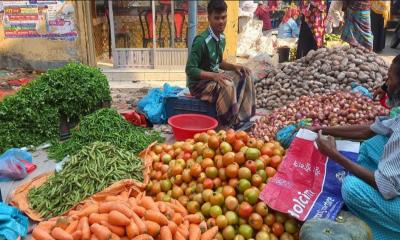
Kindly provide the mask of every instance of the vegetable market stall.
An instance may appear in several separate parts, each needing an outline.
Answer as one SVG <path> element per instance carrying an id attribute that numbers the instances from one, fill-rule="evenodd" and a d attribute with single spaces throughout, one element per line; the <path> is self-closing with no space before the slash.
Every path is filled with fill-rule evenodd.
<path id="1" fill-rule="evenodd" d="M 210 131 L 194 135 L 193 139 L 166 143 L 159 132 L 131 125 L 115 109 L 98 109 L 97 102 L 109 99 L 108 85 L 99 71 L 77 64 L 71 64 L 63 68 L 46 73 L 0 104 L 0 119 L 5 118 L 7 133 L 11 133 L 13 128 L 20 130 L 16 138 L 9 138 L 0 148 L 6 149 L 11 146 L 37 145 L 50 140 L 52 145 L 48 150 L 51 159 L 59 161 L 56 173 L 54 162 L 48 161 L 48 168 L 41 168 L 22 182 L 14 182 L 11 186 L 22 183 L 15 191 L 11 201 L 34 220 L 41 221 L 34 229 L 33 239 L 85 239 L 92 234 L 97 239 L 167 239 L 211 240 L 216 239 L 236 240 L 247 239 L 299 239 L 302 224 L 294 218 L 282 213 L 276 212 L 259 199 L 259 195 L 268 180 L 274 176 L 285 156 L 287 150 L 275 140 L 277 131 L 286 126 L 310 118 L 313 125 L 334 125 L 364 123 L 372 121 L 375 116 L 388 113 L 361 93 L 350 93 L 353 81 L 370 89 L 386 79 L 387 65 L 378 57 L 356 48 L 342 47 L 329 49 L 320 49 L 293 63 L 283 64 L 274 69 L 269 65 L 265 77 L 256 84 L 258 95 L 258 106 L 273 110 L 257 122 L 251 133 L 230 130 Z M 72 130 L 68 140 L 59 142 L 57 127 L 60 113 L 65 113 L 79 122 Z M 11 103 L 18 103 L 24 114 L 40 127 L 41 131 L 29 131 L 16 121 L 17 108 L 10 108 Z M 78 73 L 89 84 L 81 89 L 75 84 L 70 92 L 64 90 L 68 85 L 65 79 L 79 82 Z M 40 176 L 36 185 L 31 187 L 31 179 L 45 169 L 49 169 L 50 173 Z M 303 76 L 307 84 L 297 84 L 291 77 Z M 26 99 L 32 100 L 39 113 L 32 113 L 32 106 L 27 106 Z M 45 113 L 49 122 L 35 121 L 41 113 Z M 21 137 L 27 130 L 32 139 L 25 140 Z M 39 158 L 48 158 L 43 151 Z M 71 106 L 84 106 L 79 109 Z M 100 85 L 101 89 L 93 88 Z"/>

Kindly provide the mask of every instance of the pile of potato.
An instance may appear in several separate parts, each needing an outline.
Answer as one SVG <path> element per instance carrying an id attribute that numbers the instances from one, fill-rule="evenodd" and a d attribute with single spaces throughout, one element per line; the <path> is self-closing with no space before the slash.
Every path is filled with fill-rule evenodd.
<path id="1" fill-rule="evenodd" d="M 284 105 L 291 101 L 293 101 L 304 95 L 324 94 L 332 91 L 341 90 L 350 90 L 353 82 L 360 84 L 370 90 L 377 85 L 382 83 L 387 78 L 388 64 L 376 54 L 363 48 L 352 48 L 347 46 L 332 48 L 321 48 L 315 51 L 310 51 L 307 56 L 288 64 L 282 64 L 270 71 L 266 78 L 256 83 L 257 97 L 257 107 L 271 110 Z"/>

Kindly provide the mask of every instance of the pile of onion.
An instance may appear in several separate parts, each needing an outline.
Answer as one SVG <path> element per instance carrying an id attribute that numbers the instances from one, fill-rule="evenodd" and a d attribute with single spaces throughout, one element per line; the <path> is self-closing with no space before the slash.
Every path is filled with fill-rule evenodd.
<path id="1" fill-rule="evenodd" d="M 326 94 L 315 94 L 313 97 L 309 96 L 302 96 L 296 101 L 290 103 L 286 106 L 279 108 L 257 120 L 255 125 L 251 131 L 251 135 L 258 138 L 263 138 L 268 141 L 274 139 L 277 131 L 288 125 L 296 123 L 303 119 L 308 118 L 312 119 L 313 126 L 333 126 L 351 124 L 351 125 L 372 123 L 376 116 L 388 115 L 388 110 L 383 107 L 378 103 L 364 96 L 359 93 L 355 93 L 339 91 L 334 93 Z"/>

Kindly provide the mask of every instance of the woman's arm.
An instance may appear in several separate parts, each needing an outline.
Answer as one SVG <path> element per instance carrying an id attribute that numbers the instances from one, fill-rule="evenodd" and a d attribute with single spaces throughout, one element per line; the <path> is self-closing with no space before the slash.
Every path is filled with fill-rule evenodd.
<path id="1" fill-rule="evenodd" d="M 315 131 L 322 130 L 322 133 L 326 135 L 331 135 L 331 136 L 343 138 L 355 140 L 364 140 L 369 138 L 375 135 L 375 133 L 371 130 L 370 125 L 348 125 L 348 126 L 326 127 L 317 127 L 313 129 L 311 129 Z"/>
<path id="2" fill-rule="evenodd" d="M 330 136 L 323 136 L 321 131 L 318 132 L 318 137 L 316 141 L 319 151 L 329 157 L 336 162 L 341 165 L 347 170 L 370 185 L 376 189 L 378 189 L 375 179 L 374 172 L 372 172 L 343 156 L 336 148 L 336 143 L 334 137 Z"/>
<path id="3" fill-rule="evenodd" d="M 357 177 L 361 179 L 376 189 L 378 189 L 375 179 L 374 172 L 372 172 L 365 168 L 350 160 L 341 154 L 340 152 L 336 151 L 334 155 L 330 157 L 341 165 L 347 170 Z"/>

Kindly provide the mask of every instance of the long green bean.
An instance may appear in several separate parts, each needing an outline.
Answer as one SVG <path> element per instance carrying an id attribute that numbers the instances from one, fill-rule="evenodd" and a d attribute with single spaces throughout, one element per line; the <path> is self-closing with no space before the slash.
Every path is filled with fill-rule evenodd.
<path id="1" fill-rule="evenodd" d="M 61 214 L 75 205 L 79 202 L 109 186 L 116 181 L 124 179 L 134 179 L 138 181 L 143 181 L 143 167 L 142 160 L 132 152 L 116 147 L 113 144 L 104 142 L 96 142 L 83 148 L 66 162 L 62 170 L 49 178 L 44 184 L 37 188 L 30 189 L 28 196 L 30 206 L 44 217 L 53 217 Z"/>
<path id="2" fill-rule="evenodd" d="M 101 109 L 92 114 L 84 117 L 81 121 L 78 126 L 71 131 L 71 138 L 63 143 L 55 143 L 49 150 L 49 157 L 50 157 L 56 160 L 62 160 L 67 155 L 71 155 L 79 151 L 83 147 L 95 141 L 109 142 L 113 144 L 117 147 L 132 151 L 137 153 L 146 148 L 150 144 L 155 141 L 164 141 L 159 132 L 149 130 L 145 128 L 134 126 L 121 117 L 115 109 Z"/>

